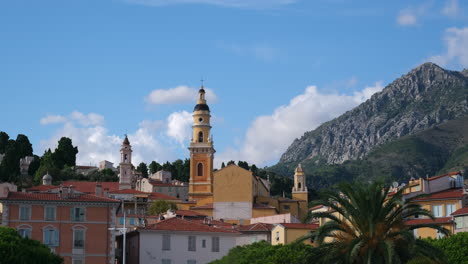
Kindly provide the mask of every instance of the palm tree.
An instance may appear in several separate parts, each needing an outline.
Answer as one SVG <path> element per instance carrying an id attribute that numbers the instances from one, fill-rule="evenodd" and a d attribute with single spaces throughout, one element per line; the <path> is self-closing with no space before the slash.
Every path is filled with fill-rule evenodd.
<path id="1" fill-rule="evenodd" d="M 424 256 L 443 263 L 443 254 L 438 250 L 425 241 L 414 238 L 413 230 L 424 227 L 436 229 L 443 233 L 448 235 L 448 230 L 436 224 L 431 223 L 408 226 L 404 225 L 405 220 L 417 215 L 424 216 L 434 219 L 431 213 L 415 203 L 411 203 L 411 199 L 403 200 L 403 188 L 395 193 L 389 193 L 389 189 L 380 183 L 363 184 L 357 183 L 340 183 L 339 192 L 333 191 L 324 191 L 321 195 L 321 199 L 314 202 L 314 206 L 320 204 L 329 207 L 331 211 L 310 213 L 305 221 L 316 218 L 321 218 L 326 221 L 316 232 L 311 235 L 317 243 L 321 253 L 320 258 L 323 263 L 365 263 L 369 264 L 382 263 L 405 263 L 416 256 Z"/>

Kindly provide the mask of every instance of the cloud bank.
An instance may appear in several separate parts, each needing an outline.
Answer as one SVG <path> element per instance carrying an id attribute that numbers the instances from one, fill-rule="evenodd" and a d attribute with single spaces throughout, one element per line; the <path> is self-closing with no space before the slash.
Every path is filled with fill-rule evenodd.
<path id="1" fill-rule="evenodd" d="M 297 96 L 290 100 L 289 104 L 281 106 L 275 109 L 271 115 L 261 116 L 257 117 L 250 125 L 246 132 L 244 140 L 239 149 L 228 149 L 217 156 L 216 162 L 218 166 L 222 161 L 226 162 L 230 160 L 244 160 L 262 166 L 275 161 L 279 159 L 280 155 L 284 152 L 294 139 L 301 136 L 305 131 L 309 131 L 314 129 L 324 122 L 328 121 L 336 117 L 358 105 L 371 97 L 375 93 L 382 90 L 383 86 L 381 80 L 372 86 L 367 87 L 350 95 L 335 93 L 324 93 L 319 91 L 316 86 L 310 86 L 305 89 L 304 93 Z"/>
<path id="2" fill-rule="evenodd" d="M 468 67 L 468 27 L 460 28 L 452 27 L 445 30 L 443 41 L 446 47 L 446 51 L 444 53 L 430 57 L 428 60 L 442 66 L 446 66 L 452 64 L 457 66 Z"/>
<path id="3" fill-rule="evenodd" d="M 151 91 L 149 95 L 145 97 L 145 101 L 150 104 L 154 105 L 173 104 L 194 103 L 197 98 L 199 89 L 193 88 L 183 85 L 174 88 L 164 89 L 156 89 Z M 217 98 L 216 94 L 212 90 L 208 88 L 204 88 L 206 93 L 206 99 L 211 103 L 216 102 Z"/>

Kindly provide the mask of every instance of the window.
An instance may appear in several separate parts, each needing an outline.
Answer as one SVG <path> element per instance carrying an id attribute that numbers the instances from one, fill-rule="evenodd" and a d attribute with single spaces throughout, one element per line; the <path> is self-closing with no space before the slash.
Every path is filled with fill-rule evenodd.
<path id="1" fill-rule="evenodd" d="M 119 222 L 120 225 L 124 225 L 124 221 L 125 221 L 124 217 L 120 217 Z"/>
<path id="2" fill-rule="evenodd" d="M 219 252 L 220 248 L 219 241 L 219 237 L 212 237 L 212 252 Z"/>
<path id="3" fill-rule="evenodd" d="M 124 162 L 127 162 L 127 154 L 124 154 Z"/>
<path id="4" fill-rule="evenodd" d="M 19 235 L 24 238 L 31 238 L 31 228 L 27 227 L 23 227 L 25 228 L 19 228 L 18 231 Z"/>
<path id="5" fill-rule="evenodd" d="M 298 185 L 298 189 L 301 189 L 301 183 L 299 181 Z"/>
<path id="6" fill-rule="evenodd" d="M 166 250 L 167 251 L 171 250 L 170 243 L 171 245 L 171 238 L 169 234 L 163 234 L 162 239 L 162 250 Z"/>
<path id="7" fill-rule="evenodd" d="M 135 225 L 135 220 L 134 222 L 135 219 L 134 218 L 130 218 L 130 225 Z"/>
<path id="8" fill-rule="evenodd" d="M 289 210 L 290 208 L 290 206 L 288 205 L 283 205 L 283 209 L 285 210 Z"/>
<path id="9" fill-rule="evenodd" d="M 194 236 L 189 236 L 188 239 L 188 251 L 196 251 L 196 237 Z"/>
<path id="10" fill-rule="evenodd" d="M 48 221 L 55 221 L 56 217 L 56 207 L 46 206 L 45 209 L 45 220 Z"/>
<path id="11" fill-rule="evenodd" d="M 414 191 L 420 191 L 420 185 L 416 185 L 414 188 Z"/>
<path id="12" fill-rule="evenodd" d="M 202 241 L 202 248 L 206 248 L 206 241 L 204 238 Z"/>
<path id="13" fill-rule="evenodd" d="M 196 260 L 187 260 L 187 264 L 196 264 Z"/>
<path id="14" fill-rule="evenodd" d="M 171 259 L 162 259 L 161 262 L 161 264 L 171 264 L 171 262 L 172 264 Z"/>
<path id="15" fill-rule="evenodd" d="M 276 232 L 276 241 L 279 241 L 280 237 L 280 236 L 279 232 Z"/>
<path id="16" fill-rule="evenodd" d="M 442 209 L 442 205 L 435 205 L 433 206 L 432 207 L 432 212 L 435 218 L 436 217 L 442 217 L 443 215 Z"/>
<path id="17" fill-rule="evenodd" d="M 48 246 L 58 246 L 59 244 L 59 234 L 58 230 L 52 227 L 48 227 L 43 230 L 43 243 Z"/>
<path id="18" fill-rule="evenodd" d="M 83 222 L 85 219 L 85 208 L 81 207 L 73 207 L 75 208 L 71 208 L 71 220 L 77 222 Z"/>
<path id="19" fill-rule="evenodd" d="M 29 206 L 20 206 L 19 217 L 20 215 L 20 220 L 30 220 L 31 214 L 31 207 Z"/>
<path id="20" fill-rule="evenodd" d="M 199 176 L 203 176 L 203 165 L 202 163 L 198 163 L 197 168 L 197 175 Z"/>
<path id="21" fill-rule="evenodd" d="M 81 229 L 75 229 L 73 232 L 73 248 L 78 249 L 82 249 L 84 248 L 85 238 L 85 230 Z"/>
<path id="22" fill-rule="evenodd" d="M 463 222 L 463 217 L 455 217 L 455 227 L 456 229 L 460 229 L 464 227 Z"/>
<path id="23" fill-rule="evenodd" d="M 83 258 L 73 258 L 72 260 L 72 264 L 84 264 L 84 262 Z"/>
<path id="24" fill-rule="evenodd" d="M 446 204 L 446 216 L 450 216 L 455 210 L 455 204 Z"/>
<path id="25" fill-rule="evenodd" d="M 203 133 L 201 130 L 198 134 L 198 142 L 203 142 Z"/>

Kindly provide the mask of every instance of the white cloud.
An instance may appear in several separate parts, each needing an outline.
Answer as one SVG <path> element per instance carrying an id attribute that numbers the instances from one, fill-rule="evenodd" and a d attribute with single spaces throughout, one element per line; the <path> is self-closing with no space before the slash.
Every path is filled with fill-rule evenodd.
<path id="1" fill-rule="evenodd" d="M 61 137 L 68 137 L 72 139 L 73 145 L 78 146 L 77 164 L 82 165 L 96 165 L 103 160 L 108 160 L 112 162 L 117 166 L 120 161 L 120 148 L 123 141 L 123 136 L 118 136 L 109 132 L 109 131 L 103 124 L 104 117 L 95 113 L 85 114 L 75 111 L 69 115 L 70 117 L 65 122 L 62 127 L 57 130 L 51 138 L 40 141 L 40 146 L 42 150 L 50 149 L 55 149 L 58 141 Z M 130 141 L 133 149 L 133 163 L 136 167 L 141 161 L 148 162 L 155 160 L 161 162 L 175 159 L 176 155 L 171 147 L 161 143 L 163 132 L 165 125 L 164 121 L 155 121 L 145 120 L 140 122 L 136 131 L 128 135 Z"/>
<path id="2" fill-rule="evenodd" d="M 417 21 L 417 19 L 416 15 L 413 11 L 409 9 L 401 10 L 397 18 L 397 23 L 400 25 L 405 26 L 416 25 Z"/>
<path id="3" fill-rule="evenodd" d="M 425 2 L 420 5 L 413 7 L 409 7 L 402 10 L 399 13 L 396 20 L 399 25 L 404 26 L 413 26 L 418 24 L 420 19 L 427 14 L 432 4 L 432 2 L 428 1 L 429 2 Z"/>
<path id="4" fill-rule="evenodd" d="M 458 2 L 458 0 L 448 0 L 442 11 L 443 14 L 450 17 L 457 17 L 460 12 L 460 8 Z"/>
<path id="5" fill-rule="evenodd" d="M 180 4 L 202 4 L 218 6 L 224 7 L 241 8 L 252 8 L 256 9 L 263 8 L 271 8 L 292 4 L 299 0 L 126 0 L 126 2 L 136 4 L 146 5 L 151 6 L 162 6 Z"/>
<path id="6" fill-rule="evenodd" d="M 371 97 L 371 95 L 383 89 L 382 82 L 376 82 L 374 86 L 366 87 L 362 90 L 350 95 L 335 93 L 328 94 L 320 92 L 315 85 L 307 87 L 304 93 L 291 99 L 288 105 L 277 107 L 271 115 L 258 117 L 252 122 L 247 130 L 243 143 L 238 150 L 230 148 L 217 156 L 216 162 L 218 166 L 222 161 L 237 160 L 244 160 L 262 166 L 269 162 L 276 161 L 287 148 L 295 138 L 300 137 L 305 131 L 309 131 L 314 129 L 324 122 L 328 121 L 336 117 L 358 105 Z"/>
<path id="7" fill-rule="evenodd" d="M 59 115 L 47 115 L 47 116 L 40 119 L 40 124 L 43 125 L 54 124 L 59 123 L 63 123 L 67 121 L 67 118 L 63 116 Z"/>
<path id="8" fill-rule="evenodd" d="M 190 87 L 183 85 L 173 88 L 167 89 L 157 89 L 152 91 L 145 99 L 145 101 L 151 104 L 157 105 L 164 104 L 195 103 L 198 95 L 198 89 Z M 210 103 L 214 102 L 218 99 L 212 89 L 204 88 L 206 92 L 206 98 Z"/>
<path id="9" fill-rule="evenodd" d="M 455 64 L 459 65 L 463 67 L 468 67 L 468 27 L 460 28 L 453 27 L 446 29 L 443 40 L 445 45 L 447 49 L 445 53 L 439 55 L 431 56 L 428 60 L 440 65 L 445 66 L 449 64 Z"/>
<path id="10" fill-rule="evenodd" d="M 190 125 L 192 124 L 192 115 L 186 111 L 182 111 L 180 112 L 175 112 L 170 115 L 167 119 L 167 132 L 166 132 L 168 136 L 174 138 L 179 144 L 184 144 L 184 141 L 191 139 L 191 129 Z"/>

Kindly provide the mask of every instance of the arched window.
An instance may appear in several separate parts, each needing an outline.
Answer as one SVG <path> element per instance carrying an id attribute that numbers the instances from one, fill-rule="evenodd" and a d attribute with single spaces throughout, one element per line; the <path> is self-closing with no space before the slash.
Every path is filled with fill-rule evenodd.
<path id="1" fill-rule="evenodd" d="M 201 130 L 198 134 L 198 142 L 203 142 L 203 133 Z"/>
<path id="2" fill-rule="evenodd" d="M 299 181 L 298 185 L 298 189 L 301 189 L 301 183 Z"/>
<path id="3" fill-rule="evenodd" d="M 202 163 L 198 163 L 197 168 L 197 175 L 199 176 L 203 176 L 203 165 Z"/>
<path id="4" fill-rule="evenodd" d="M 127 162 L 127 154 L 124 154 L 124 162 Z"/>
<path id="5" fill-rule="evenodd" d="M 31 238 L 31 234 L 32 228 L 30 225 L 21 225 L 17 227 L 17 230 L 20 236 L 24 238 Z"/>

